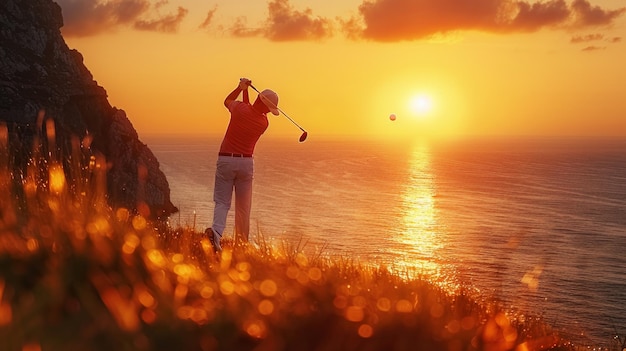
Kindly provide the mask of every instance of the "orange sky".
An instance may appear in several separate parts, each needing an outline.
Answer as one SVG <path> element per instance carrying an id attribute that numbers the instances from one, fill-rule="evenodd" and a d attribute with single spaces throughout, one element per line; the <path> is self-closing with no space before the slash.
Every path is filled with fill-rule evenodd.
<path id="1" fill-rule="evenodd" d="M 626 37 L 626 8 L 622 0 L 524 1 L 494 0 L 284 0 L 257 1 L 227 0 L 211 1 L 185 0 L 57 0 L 63 9 L 65 25 L 61 30 L 69 46 L 81 52 L 95 80 L 107 90 L 111 104 L 126 111 L 139 134 L 166 133 L 222 134 L 229 118 L 222 99 L 237 85 L 239 77 L 249 77 L 258 89 L 272 88 L 280 95 L 279 106 L 312 135 L 333 135 L 401 137 L 475 135 L 598 135 L 626 136 Z M 272 117 L 268 135 L 299 135 L 300 131 L 282 116 Z M 411 105 L 418 95 L 427 100 L 430 109 L 419 111 Z M 393 112 L 398 118 L 393 122 L 388 119 Z"/>

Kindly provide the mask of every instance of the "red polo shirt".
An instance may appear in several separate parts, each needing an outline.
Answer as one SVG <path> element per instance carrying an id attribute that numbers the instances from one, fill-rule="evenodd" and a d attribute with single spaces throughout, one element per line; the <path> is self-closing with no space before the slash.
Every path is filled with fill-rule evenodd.
<path id="1" fill-rule="evenodd" d="M 220 148 L 220 152 L 248 154 L 253 154 L 255 146 L 258 140 L 268 127 L 269 123 L 266 114 L 260 113 L 253 109 L 251 104 L 240 101 L 234 101 L 229 104 L 228 108 L 231 113 L 230 121 Z"/>

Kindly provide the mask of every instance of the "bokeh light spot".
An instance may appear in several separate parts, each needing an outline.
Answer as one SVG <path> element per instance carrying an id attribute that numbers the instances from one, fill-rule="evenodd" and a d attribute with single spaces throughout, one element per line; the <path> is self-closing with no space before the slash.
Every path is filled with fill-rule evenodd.
<path id="1" fill-rule="evenodd" d="M 259 288 L 261 293 L 265 296 L 266 296 L 270 297 L 275 295 L 277 291 L 277 286 L 275 282 L 273 280 L 267 279 L 262 282 Z"/>
<path id="2" fill-rule="evenodd" d="M 408 300 L 402 299 L 396 303 L 396 311 L 402 313 L 409 313 L 413 311 L 412 305 Z"/>
<path id="3" fill-rule="evenodd" d="M 258 311 L 263 315 L 269 315 L 273 313 L 274 309 L 274 304 L 269 300 L 265 299 L 260 302 L 258 306 Z"/>
<path id="4" fill-rule="evenodd" d="M 359 322 L 363 320 L 364 318 L 364 313 L 363 308 L 356 306 L 351 306 L 346 309 L 345 313 L 345 317 L 348 321 L 355 322 Z"/>
<path id="5" fill-rule="evenodd" d="M 384 297 L 377 299 L 377 307 L 380 311 L 387 312 L 391 310 L 391 302 L 388 298 Z"/>
<path id="6" fill-rule="evenodd" d="M 358 335 L 363 338 L 370 338 L 373 334 L 373 328 L 368 324 L 362 324 L 358 329 Z"/>

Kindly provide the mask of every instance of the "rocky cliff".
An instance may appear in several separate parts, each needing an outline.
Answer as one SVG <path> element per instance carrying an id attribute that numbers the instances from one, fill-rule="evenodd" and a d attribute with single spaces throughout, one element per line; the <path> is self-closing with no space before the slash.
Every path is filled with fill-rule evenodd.
<path id="1" fill-rule="evenodd" d="M 77 51 L 68 48 L 60 32 L 63 22 L 61 8 L 51 0 L 0 0 L 0 122 L 8 132 L 9 145 L 19 146 L 15 152 L 28 153 L 33 142 L 46 126 L 49 120 L 54 121 L 54 134 L 47 133 L 48 138 L 52 137 L 55 150 L 48 151 L 67 158 L 71 151 L 72 140 L 90 141 L 84 146 L 91 153 L 105 156 L 107 164 L 107 180 L 106 191 L 109 203 L 114 207 L 137 209 L 152 218 L 163 219 L 178 211 L 170 200 L 170 191 L 166 177 L 160 169 L 158 161 L 147 145 L 141 142 L 135 129 L 123 110 L 111 106 L 104 88 L 99 86 L 83 63 L 82 55 Z M 28 160 L 28 156 L 14 157 L 14 167 L 21 168 Z"/>

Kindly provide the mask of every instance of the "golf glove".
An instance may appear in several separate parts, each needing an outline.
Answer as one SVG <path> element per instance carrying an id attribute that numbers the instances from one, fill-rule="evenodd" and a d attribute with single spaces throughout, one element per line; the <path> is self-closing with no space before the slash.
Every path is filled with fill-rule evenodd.
<path id="1" fill-rule="evenodd" d="M 252 81 L 246 78 L 241 78 L 239 84 L 239 88 L 243 90 L 245 90 L 250 86 L 251 82 Z"/>

